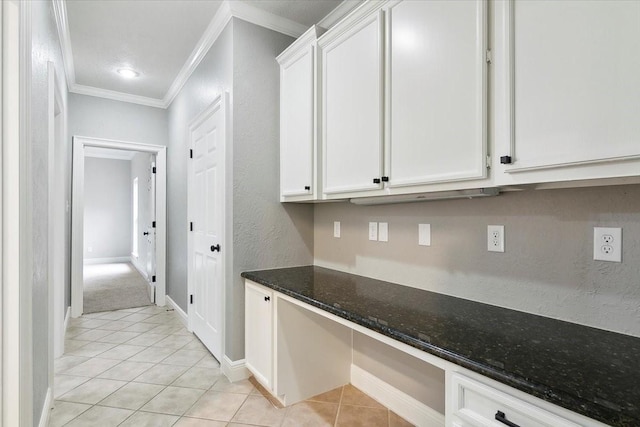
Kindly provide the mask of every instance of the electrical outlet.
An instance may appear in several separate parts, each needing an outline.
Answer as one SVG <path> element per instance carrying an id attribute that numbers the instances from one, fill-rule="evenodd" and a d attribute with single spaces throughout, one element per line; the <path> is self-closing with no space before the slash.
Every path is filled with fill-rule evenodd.
<path id="1" fill-rule="evenodd" d="M 378 223 L 376 222 L 369 222 L 369 240 L 373 241 L 377 241 L 378 239 Z"/>
<path id="2" fill-rule="evenodd" d="M 339 221 L 334 221 L 334 238 L 340 238 L 341 236 L 341 226 Z"/>
<path id="3" fill-rule="evenodd" d="M 493 252 L 505 252 L 504 237 L 504 225 L 488 225 L 487 232 L 487 245 L 488 251 Z"/>
<path id="4" fill-rule="evenodd" d="M 621 262 L 622 248 L 622 228 L 616 228 L 594 227 L 594 260 L 608 261 L 613 262 Z"/>
<path id="5" fill-rule="evenodd" d="M 419 224 L 418 231 L 418 244 L 422 246 L 431 246 L 431 229 L 430 224 Z"/>
<path id="6" fill-rule="evenodd" d="M 388 223 L 386 222 L 380 222 L 378 225 L 378 241 L 383 242 L 388 242 Z"/>

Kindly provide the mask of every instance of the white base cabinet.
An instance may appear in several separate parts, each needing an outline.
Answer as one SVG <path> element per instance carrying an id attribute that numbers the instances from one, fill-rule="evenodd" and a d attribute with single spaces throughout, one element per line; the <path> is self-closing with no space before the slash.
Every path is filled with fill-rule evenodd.
<path id="1" fill-rule="evenodd" d="M 245 288 L 245 357 L 247 367 L 264 387 L 271 391 L 273 390 L 273 343 L 274 339 L 273 330 L 274 315 L 273 304 L 273 291 L 261 286 L 247 282 Z"/>
<path id="2" fill-rule="evenodd" d="M 360 384 L 367 393 L 366 384 L 372 386 L 370 393 L 404 418 L 421 427 L 496 427 L 505 424 L 496 420 L 496 415 L 521 427 L 606 427 L 606 425 L 547 402 L 427 353 L 295 299 L 246 279 L 245 283 L 246 337 L 246 364 L 257 380 L 284 405 L 288 406 L 351 382 Z M 423 363 L 430 365 L 429 369 L 442 369 L 445 379 L 445 415 L 421 403 L 405 392 L 393 388 L 354 365 L 353 333 L 363 334 L 394 350 L 399 350 Z M 377 363 L 385 363 L 383 357 Z M 381 355 L 379 348 L 375 353 Z"/>

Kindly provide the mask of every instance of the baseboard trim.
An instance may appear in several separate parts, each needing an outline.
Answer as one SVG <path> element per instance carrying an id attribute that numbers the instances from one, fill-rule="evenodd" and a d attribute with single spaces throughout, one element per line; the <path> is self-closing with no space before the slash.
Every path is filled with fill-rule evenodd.
<path id="1" fill-rule="evenodd" d="M 352 363 L 351 368 L 351 383 L 355 386 L 381 403 L 408 421 L 415 425 L 423 427 L 445 427 L 445 416 L 394 387 L 379 378 Z"/>
<path id="2" fill-rule="evenodd" d="M 84 265 L 102 264 L 115 263 L 127 263 L 131 262 L 131 258 L 129 255 L 124 257 L 119 257 L 97 258 L 87 258 L 82 261 Z"/>
<path id="3" fill-rule="evenodd" d="M 166 305 L 167 305 L 175 310 L 184 326 L 188 329 L 188 317 L 185 311 L 181 309 L 173 299 L 168 295 L 166 295 Z"/>
<path id="4" fill-rule="evenodd" d="M 230 382 L 234 382 L 249 378 L 251 375 L 250 371 L 247 368 L 245 359 L 241 359 L 236 361 L 231 361 L 227 356 L 223 356 L 222 366 L 222 370 L 223 374 L 227 377 Z"/>
<path id="5" fill-rule="evenodd" d="M 53 395 L 51 387 L 48 387 L 46 395 L 44 402 L 38 427 L 46 427 L 48 426 L 51 413 L 52 401 L 52 397 Z"/>

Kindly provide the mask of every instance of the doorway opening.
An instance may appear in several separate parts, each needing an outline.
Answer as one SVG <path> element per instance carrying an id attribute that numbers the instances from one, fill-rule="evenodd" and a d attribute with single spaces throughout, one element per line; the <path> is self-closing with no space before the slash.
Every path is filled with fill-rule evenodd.
<path id="1" fill-rule="evenodd" d="M 161 146 L 81 137 L 73 137 L 73 208 L 72 231 L 72 287 L 71 298 L 72 316 L 77 317 L 83 314 L 156 304 L 161 306 L 165 303 L 166 181 L 166 148 Z"/>

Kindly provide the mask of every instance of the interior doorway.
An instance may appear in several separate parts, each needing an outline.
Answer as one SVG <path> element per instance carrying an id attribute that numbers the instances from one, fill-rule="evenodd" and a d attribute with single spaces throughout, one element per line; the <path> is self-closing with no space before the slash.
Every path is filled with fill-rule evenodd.
<path id="1" fill-rule="evenodd" d="M 75 136 L 73 140 L 73 205 L 72 228 L 72 273 L 71 298 L 72 316 L 77 317 L 84 313 L 124 308 L 155 303 L 162 306 L 165 302 L 166 206 L 166 147 L 153 145 L 82 137 Z"/>

